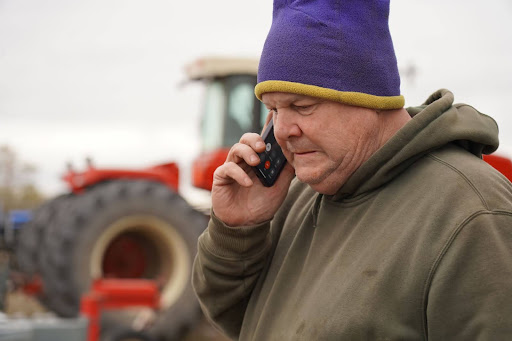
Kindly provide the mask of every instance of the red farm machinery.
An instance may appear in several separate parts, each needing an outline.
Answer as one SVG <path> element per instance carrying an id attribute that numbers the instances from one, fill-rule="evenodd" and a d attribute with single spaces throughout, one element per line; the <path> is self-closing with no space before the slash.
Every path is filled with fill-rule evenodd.
<path id="1" fill-rule="evenodd" d="M 16 254 L 19 267 L 30 279 L 33 291 L 40 285 L 38 299 L 50 310 L 62 317 L 74 317 L 80 314 L 84 298 L 95 288 L 107 288 L 97 281 L 103 279 L 115 279 L 151 281 L 158 289 L 158 309 L 154 309 L 155 303 L 145 308 L 125 309 L 101 313 L 101 335 L 106 335 L 108 329 L 117 329 L 121 326 L 131 327 L 135 321 L 146 320 L 140 327 L 151 338 L 157 340 L 177 340 L 201 318 L 199 306 L 190 284 L 192 262 L 195 255 L 197 238 L 207 225 L 207 215 L 193 208 L 179 193 L 179 167 L 173 162 L 137 170 L 96 168 L 89 162 L 84 171 L 76 171 L 70 168 L 63 177 L 70 191 L 46 202 L 32 213 L 33 218 L 20 232 Z M 194 186 L 206 190 L 211 189 L 214 170 L 225 160 L 229 147 L 236 142 L 243 133 L 249 131 L 260 132 L 267 112 L 252 92 L 256 83 L 257 60 L 245 59 L 203 58 L 188 66 L 186 70 L 189 80 L 205 82 L 201 128 L 203 150 L 192 166 L 192 181 Z"/>

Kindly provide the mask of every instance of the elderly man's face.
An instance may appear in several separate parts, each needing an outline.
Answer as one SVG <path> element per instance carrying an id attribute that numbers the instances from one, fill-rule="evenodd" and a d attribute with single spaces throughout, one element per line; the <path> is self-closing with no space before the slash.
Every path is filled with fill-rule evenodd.
<path id="1" fill-rule="evenodd" d="M 308 184 L 316 191 L 325 194 L 334 194 L 347 180 L 353 172 L 379 148 L 382 132 L 382 127 L 379 113 L 374 110 L 352 106 L 308 96 L 276 92 L 263 94 L 262 99 L 267 108 L 273 112 L 274 126 L 274 133 L 287 159 L 295 169 L 296 175 L 299 180 Z"/>

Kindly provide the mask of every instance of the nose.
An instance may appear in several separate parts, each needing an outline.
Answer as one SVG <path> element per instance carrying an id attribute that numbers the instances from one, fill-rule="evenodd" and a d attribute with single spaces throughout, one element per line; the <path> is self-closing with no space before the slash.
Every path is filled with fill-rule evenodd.
<path id="1" fill-rule="evenodd" d="M 291 110 L 287 108 L 282 108 L 284 109 L 279 109 L 278 114 L 273 116 L 274 124 L 274 135 L 278 141 L 286 141 L 293 137 L 297 137 L 301 136 L 302 132 L 298 123 L 296 115 Z"/>

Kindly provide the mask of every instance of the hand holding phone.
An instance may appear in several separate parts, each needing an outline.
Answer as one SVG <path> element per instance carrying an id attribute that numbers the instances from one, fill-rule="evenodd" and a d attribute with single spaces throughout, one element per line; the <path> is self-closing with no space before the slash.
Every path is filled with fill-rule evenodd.
<path id="1" fill-rule="evenodd" d="M 229 226 L 253 226 L 272 219 L 285 199 L 291 182 L 294 176 L 294 168 L 290 165 L 286 164 L 286 160 L 273 134 L 273 122 L 269 122 L 261 136 L 255 133 L 247 133 L 242 136 L 239 143 L 234 144 L 230 150 L 225 163 L 217 168 L 214 174 L 211 196 L 212 202 L 212 209 L 216 217 Z M 259 147 L 258 151 L 262 150 L 257 161 L 252 159 L 255 155 L 254 146 L 263 139 L 266 144 L 266 149 Z M 263 185 L 256 184 L 255 173 Z M 250 169 L 245 168 L 250 164 Z"/>
<path id="2" fill-rule="evenodd" d="M 285 165 L 286 159 L 281 149 L 274 136 L 273 121 L 271 119 L 262 135 L 266 148 L 264 152 L 258 154 L 260 161 L 258 165 L 253 167 L 256 174 L 264 186 L 269 187 L 273 186 L 278 177 Z"/>

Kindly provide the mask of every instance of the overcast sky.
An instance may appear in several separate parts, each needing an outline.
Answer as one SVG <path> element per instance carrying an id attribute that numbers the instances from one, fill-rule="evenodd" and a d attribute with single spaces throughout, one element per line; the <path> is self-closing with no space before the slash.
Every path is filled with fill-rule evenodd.
<path id="1" fill-rule="evenodd" d="M 174 160 L 183 168 L 183 188 L 189 189 L 189 164 L 199 151 L 198 120 L 200 87 L 196 85 L 178 86 L 185 78 L 184 65 L 203 55 L 258 57 L 271 23 L 272 1 L 225 0 L 209 1 L 146 1 L 124 0 L 114 1 L 72 0 L 0 0 L 0 145 L 7 144 L 15 149 L 21 159 L 34 163 L 39 168 L 37 179 L 40 189 L 51 195 L 64 189 L 59 177 L 64 171 L 66 162 L 71 161 L 80 169 L 86 156 L 91 156 L 98 167 L 143 167 Z M 507 104 L 512 92 L 512 2 L 508 0 L 469 1 L 459 0 L 394 0 L 391 4 L 390 26 L 400 69 L 404 71 L 401 88 L 408 106 L 420 104 L 432 92 L 440 88 L 448 88 L 454 92 L 456 101 L 468 103 L 496 119 L 499 125 L 503 150 L 512 150 L 512 114 Z M 414 64 L 417 71 L 414 79 L 405 77 L 405 71 Z"/>

